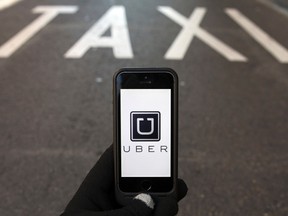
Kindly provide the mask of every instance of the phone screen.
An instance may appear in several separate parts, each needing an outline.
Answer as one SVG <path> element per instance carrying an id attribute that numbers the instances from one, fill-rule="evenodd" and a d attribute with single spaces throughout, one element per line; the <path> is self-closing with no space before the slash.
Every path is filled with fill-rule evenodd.
<path id="1" fill-rule="evenodd" d="M 149 193 L 169 193 L 176 188 L 175 184 L 177 177 L 177 105 L 178 79 L 176 74 L 173 70 L 166 68 L 145 69 L 139 68 L 121 69 L 114 77 L 114 111 L 115 119 L 114 130 L 115 134 L 114 137 L 116 156 L 115 164 L 116 170 L 115 180 L 117 190 L 122 191 L 119 193 L 138 193 L 142 191 L 149 191 Z"/>
<path id="2" fill-rule="evenodd" d="M 171 177 L 171 93 L 171 89 L 120 89 L 120 115 L 121 137 L 121 177 Z"/>

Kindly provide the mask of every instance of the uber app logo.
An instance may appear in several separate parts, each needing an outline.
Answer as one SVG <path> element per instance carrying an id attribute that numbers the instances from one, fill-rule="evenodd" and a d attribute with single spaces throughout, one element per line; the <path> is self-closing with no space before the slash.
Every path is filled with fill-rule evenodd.
<path id="1" fill-rule="evenodd" d="M 130 135 L 131 141 L 159 141 L 160 139 L 160 112 L 156 111 L 132 111 L 130 114 L 130 131 L 131 131 Z"/>

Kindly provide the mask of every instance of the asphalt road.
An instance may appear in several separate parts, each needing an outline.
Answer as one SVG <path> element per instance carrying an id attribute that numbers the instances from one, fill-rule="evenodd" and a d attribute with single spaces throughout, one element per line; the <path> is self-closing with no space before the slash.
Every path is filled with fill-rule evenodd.
<path id="1" fill-rule="evenodd" d="M 189 194 L 180 204 L 179 215 L 224 215 L 288 216 L 288 210 L 288 31 L 287 1 L 275 1 L 266 5 L 261 1 L 241 0 L 147 1 L 40 0 L 24 0 L 11 5 L 12 0 L 1 0 L 0 6 L 0 216 L 59 215 L 99 156 L 112 142 L 112 77 L 115 71 L 123 67 L 171 67 L 177 71 L 180 79 L 179 110 L 179 176 L 185 180 L 189 187 Z"/>

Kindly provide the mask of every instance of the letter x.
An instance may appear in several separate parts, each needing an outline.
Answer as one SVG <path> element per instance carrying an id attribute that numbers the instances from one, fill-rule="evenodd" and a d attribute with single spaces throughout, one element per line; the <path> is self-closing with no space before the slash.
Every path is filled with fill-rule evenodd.
<path id="1" fill-rule="evenodd" d="M 227 59 L 231 61 L 247 61 L 247 58 L 212 35 L 205 30 L 200 27 L 199 25 L 203 18 L 207 9 L 198 7 L 194 11 L 188 19 L 176 11 L 172 8 L 167 6 L 159 6 L 158 10 L 181 26 L 182 26 L 182 29 L 166 53 L 165 56 L 166 59 L 170 59 L 179 60 L 183 59 L 188 48 L 193 39 L 194 36 L 196 36 L 220 54 Z"/>

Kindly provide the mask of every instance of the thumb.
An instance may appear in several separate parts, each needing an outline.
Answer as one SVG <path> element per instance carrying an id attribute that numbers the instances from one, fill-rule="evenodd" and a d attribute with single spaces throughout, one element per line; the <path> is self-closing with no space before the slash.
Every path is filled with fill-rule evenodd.
<path id="1" fill-rule="evenodd" d="M 152 201 L 153 203 L 151 206 L 148 201 L 148 204 L 146 200 L 146 199 L 141 197 L 143 194 L 139 194 L 141 195 L 136 196 L 128 205 L 120 209 L 116 210 L 114 210 L 115 214 L 115 216 L 151 216 L 154 206 L 154 202 Z M 149 194 L 148 196 L 152 199 Z M 147 195 L 145 194 L 143 195 Z M 112 215 L 114 216 L 114 214 Z"/>

